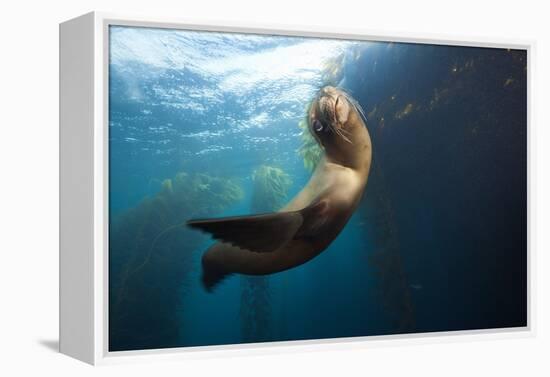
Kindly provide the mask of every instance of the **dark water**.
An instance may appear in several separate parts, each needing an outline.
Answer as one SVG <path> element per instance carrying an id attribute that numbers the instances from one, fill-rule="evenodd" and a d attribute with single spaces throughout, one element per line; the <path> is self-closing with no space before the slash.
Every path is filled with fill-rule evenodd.
<path id="1" fill-rule="evenodd" d="M 526 69 L 526 51 L 391 43 L 375 43 L 115 27 L 111 31 L 110 95 L 110 351 L 221 344 L 525 326 L 527 318 Z M 373 144 L 373 162 L 365 195 L 358 210 L 333 244 L 318 257 L 298 268 L 266 277 L 231 277 L 209 294 L 200 285 L 200 256 L 212 242 L 207 236 L 180 225 L 190 218 L 224 216 L 277 210 L 304 186 L 311 173 L 304 165 L 300 121 L 309 102 L 320 87 L 337 84 L 350 92 L 364 108 Z"/>

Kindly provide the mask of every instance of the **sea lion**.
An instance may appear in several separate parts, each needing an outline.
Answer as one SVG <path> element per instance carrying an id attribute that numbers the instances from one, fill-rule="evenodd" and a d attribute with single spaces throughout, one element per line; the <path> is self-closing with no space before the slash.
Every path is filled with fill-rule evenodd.
<path id="1" fill-rule="evenodd" d="M 296 267 L 312 259 L 326 249 L 342 230 L 358 205 L 366 186 L 372 159 L 372 148 L 370 136 L 366 127 L 364 113 L 361 107 L 349 94 L 338 88 L 328 86 L 321 89 L 312 102 L 308 112 L 308 129 L 325 152 L 308 183 L 281 211 L 273 213 L 212 219 L 189 220 L 186 225 L 209 233 L 220 241 L 208 249 L 202 257 L 202 281 L 205 288 L 209 291 L 226 276 L 235 273 L 250 275 L 266 275 Z"/>

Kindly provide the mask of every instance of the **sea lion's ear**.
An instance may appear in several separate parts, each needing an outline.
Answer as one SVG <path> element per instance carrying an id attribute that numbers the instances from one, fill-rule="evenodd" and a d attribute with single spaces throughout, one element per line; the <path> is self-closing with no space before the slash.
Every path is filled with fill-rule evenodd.
<path id="1" fill-rule="evenodd" d="M 255 252 L 272 252 L 283 246 L 293 238 L 303 221 L 303 217 L 299 210 L 291 212 L 282 212 L 257 215 L 198 220 L 191 220 L 187 222 L 188 226 L 199 229 L 212 234 L 213 238 L 229 243 L 240 248 Z"/>

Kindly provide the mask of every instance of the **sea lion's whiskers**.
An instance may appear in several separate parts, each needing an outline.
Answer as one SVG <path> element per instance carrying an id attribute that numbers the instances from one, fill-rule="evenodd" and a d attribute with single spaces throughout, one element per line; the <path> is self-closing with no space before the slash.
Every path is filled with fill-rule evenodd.
<path id="1" fill-rule="evenodd" d="M 351 135 L 351 132 L 345 128 L 341 128 L 340 130 L 343 134 L 347 135 Z"/>
<path id="2" fill-rule="evenodd" d="M 355 108 L 359 113 L 365 122 L 366 122 L 366 117 L 364 111 L 362 107 L 359 103 L 358 101 L 351 97 L 348 93 L 344 92 L 343 93 L 345 94 L 343 94 L 346 98 Z"/>
<path id="3" fill-rule="evenodd" d="M 351 144 L 353 144 L 353 143 L 348 137 L 344 135 L 343 131 L 345 131 L 342 129 L 337 129 L 335 130 L 337 134 L 341 136 L 344 140 Z M 348 134 L 349 136 L 349 133 Z"/>
<path id="4" fill-rule="evenodd" d="M 340 134 L 347 137 L 351 135 L 351 132 L 348 130 L 344 128 L 340 128 L 339 131 Z"/>

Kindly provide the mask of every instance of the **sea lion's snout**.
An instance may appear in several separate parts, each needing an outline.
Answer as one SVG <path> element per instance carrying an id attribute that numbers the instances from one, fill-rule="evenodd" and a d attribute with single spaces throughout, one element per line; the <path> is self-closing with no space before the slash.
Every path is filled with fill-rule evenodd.
<path id="1" fill-rule="evenodd" d="M 329 123 L 333 128 L 337 127 L 340 128 L 344 127 L 348 119 L 351 108 L 346 94 L 337 88 L 330 86 L 326 86 L 319 91 L 317 105 L 318 111 L 314 111 L 313 118 L 319 118 L 319 120 Z"/>
<path id="2" fill-rule="evenodd" d="M 349 120 L 352 107 L 346 93 L 339 89 L 331 86 L 325 86 L 319 92 L 312 104 L 309 116 L 309 122 L 311 133 L 323 144 L 327 143 L 327 138 L 334 137 L 330 135 L 337 135 L 347 142 L 350 142 L 345 129 Z"/>

